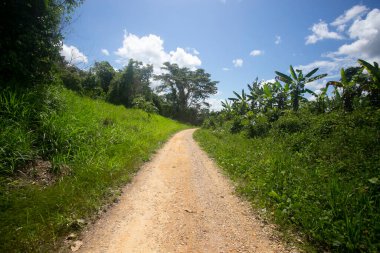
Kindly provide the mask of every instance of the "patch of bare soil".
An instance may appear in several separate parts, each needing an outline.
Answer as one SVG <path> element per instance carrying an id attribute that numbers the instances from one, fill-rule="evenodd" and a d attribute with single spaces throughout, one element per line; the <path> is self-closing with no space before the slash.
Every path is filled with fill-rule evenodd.
<path id="1" fill-rule="evenodd" d="M 75 244 L 71 245 L 71 250 L 81 252 L 299 252 L 294 248 L 286 247 L 274 234 L 271 226 L 262 222 L 252 211 L 249 204 L 235 195 L 233 185 L 220 171 L 213 162 L 199 147 L 193 139 L 192 135 L 195 129 L 182 131 L 171 138 L 152 160 L 143 167 L 134 179 L 132 183 L 126 186 L 119 202 L 114 206 L 83 234 L 81 241 L 76 238 Z"/>
<path id="2" fill-rule="evenodd" d="M 20 186 L 30 184 L 34 184 L 42 186 L 47 186 L 53 184 L 61 178 L 69 174 L 71 169 L 66 165 L 60 165 L 58 172 L 53 172 L 53 166 L 51 162 L 39 158 L 30 162 L 25 166 L 17 171 L 16 175 L 17 177 L 14 184 Z"/>

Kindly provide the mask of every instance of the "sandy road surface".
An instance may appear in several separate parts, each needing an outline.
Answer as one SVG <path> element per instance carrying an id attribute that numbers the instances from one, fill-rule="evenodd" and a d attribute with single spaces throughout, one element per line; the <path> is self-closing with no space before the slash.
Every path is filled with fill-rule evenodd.
<path id="1" fill-rule="evenodd" d="M 83 245 L 78 252 L 205 252 L 288 252 L 281 243 L 269 236 L 267 227 L 254 217 L 247 203 L 241 200 L 233 194 L 233 186 L 219 171 L 214 164 L 200 148 L 192 138 L 194 129 L 180 132 L 170 139 L 151 161 L 144 166 L 129 185 L 124 190 L 119 203 L 112 208 L 83 235 Z"/>

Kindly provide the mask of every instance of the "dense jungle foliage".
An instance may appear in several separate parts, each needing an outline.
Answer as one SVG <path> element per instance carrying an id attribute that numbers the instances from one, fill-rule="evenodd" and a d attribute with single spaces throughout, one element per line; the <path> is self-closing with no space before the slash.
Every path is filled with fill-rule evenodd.
<path id="1" fill-rule="evenodd" d="M 243 91 L 227 101 L 223 102 L 223 110 L 210 116 L 204 123 L 204 129 L 196 133 L 196 138 L 201 144 L 216 160 L 237 183 L 239 191 L 250 199 L 255 206 L 260 208 L 263 214 L 273 219 L 284 227 L 292 227 L 307 239 L 316 251 L 330 250 L 340 252 L 378 252 L 380 248 L 380 178 L 379 174 L 380 156 L 380 110 L 379 105 L 380 71 L 377 63 L 371 64 L 359 59 L 359 66 L 341 70 L 341 80 L 327 82 L 326 87 L 317 92 L 306 89 L 308 83 L 324 77 L 325 75 L 314 76 L 318 68 L 303 76 L 302 70 L 295 70 L 290 66 L 290 76 L 277 71 L 276 82 L 272 83 L 255 82 L 248 86 L 248 92 Z M 309 93 L 315 96 L 313 100 L 305 100 L 304 93 Z M 331 94 L 327 89 L 333 87 Z"/>

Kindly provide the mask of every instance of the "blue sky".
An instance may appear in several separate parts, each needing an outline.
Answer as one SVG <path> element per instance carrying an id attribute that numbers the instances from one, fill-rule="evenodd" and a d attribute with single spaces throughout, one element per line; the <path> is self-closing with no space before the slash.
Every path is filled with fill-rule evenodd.
<path id="1" fill-rule="evenodd" d="M 317 0 L 137 0 L 88 0 L 74 12 L 72 24 L 65 28 L 65 38 L 62 53 L 68 60 L 82 68 L 88 68 L 96 61 L 108 60 L 115 68 L 120 68 L 131 58 L 153 64 L 157 73 L 162 62 L 169 61 L 191 68 L 203 68 L 212 75 L 212 79 L 221 82 L 217 85 L 220 92 L 209 101 L 217 108 L 221 100 L 232 96 L 232 91 L 239 91 L 257 77 L 261 80 L 269 80 L 274 78 L 274 71 L 287 72 L 290 64 L 306 71 L 320 66 L 320 73 L 329 73 L 332 79 L 338 79 L 337 73 L 340 67 L 352 65 L 358 57 L 373 61 L 380 62 L 380 0 L 374 0 Z M 308 87 L 315 90 L 321 87 L 327 79 L 312 84 Z"/>

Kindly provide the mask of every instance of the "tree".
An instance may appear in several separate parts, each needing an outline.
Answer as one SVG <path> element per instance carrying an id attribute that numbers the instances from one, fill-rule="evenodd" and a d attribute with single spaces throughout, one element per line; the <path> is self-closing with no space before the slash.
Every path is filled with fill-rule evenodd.
<path id="1" fill-rule="evenodd" d="M 293 111 L 297 111 L 299 108 L 299 103 L 302 98 L 302 94 L 306 92 L 311 93 L 310 90 L 305 88 L 305 84 L 312 82 L 325 77 L 328 74 L 323 74 L 312 77 L 318 71 L 318 67 L 314 69 L 304 76 L 301 70 L 296 69 L 296 71 L 295 72 L 293 68 L 290 64 L 290 71 L 291 75 L 289 76 L 277 71 L 275 71 L 276 75 L 278 76 L 275 78 L 289 85 L 290 91 L 293 110 Z"/>
<path id="2" fill-rule="evenodd" d="M 3 0 L 0 5 L 0 15 L 1 19 L 0 26 L 0 86 L 12 86 L 31 87 L 38 83 L 42 83 L 50 81 L 52 77 L 52 72 L 55 63 L 59 58 L 59 51 L 63 37 L 61 31 L 62 20 L 68 20 L 71 11 L 83 1 L 80 0 Z"/>
<path id="3" fill-rule="evenodd" d="M 138 97 L 142 96 L 148 101 L 152 101 L 152 91 L 150 87 L 150 80 L 152 76 L 153 68 L 151 65 L 144 66 L 141 62 L 135 61 L 131 59 L 128 64 L 128 65 L 122 72 L 117 74 L 113 80 L 111 86 L 109 93 L 109 102 L 116 104 L 122 104 L 128 107 L 133 107 L 133 100 Z"/>
<path id="4" fill-rule="evenodd" d="M 67 88 L 80 93 L 84 90 L 83 89 L 82 85 L 84 76 L 85 76 L 85 72 L 76 67 L 77 66 L 67 64 L 63 59 L 58 63 L 59 73 L 60 78 L 62 81 L 64 86 Z"/>
<path id="5" fill-rule="evenodd" d="M 173 107 L 173 116 L 182 120 L 192 120 L 185 115 L 189 112 L 189 117 L 193 117 L 194 113 L 194 109 L 198 111 L 204 106 L 208 107 L 208 104 L 204 102 L 211 94 L 215 94 L 217 90 L 216 84 L 219 82 L 210 80 L 211 76 L 202 69 L 192 70 L 188 68 L 181 68 L 176 64 L 166 62 L 162 68 L 164 73 L 154 76 L 155 80 L 162 81 L 162 84 L 157 87 L 157 91 L 165 93 L 166 100 L 170 102 Z"/>
<path id="6" fill-rule="evenodd" d="M 114 69 L 110 64 L 110 63 L 106 61 L 103 61 L 99 62 L 95 62 L 94 66 L 90 69 L 95 75 L 98 83 L 105 93 L 107 93 L 109 89 L 112 80 L 116 73 Z"/>

